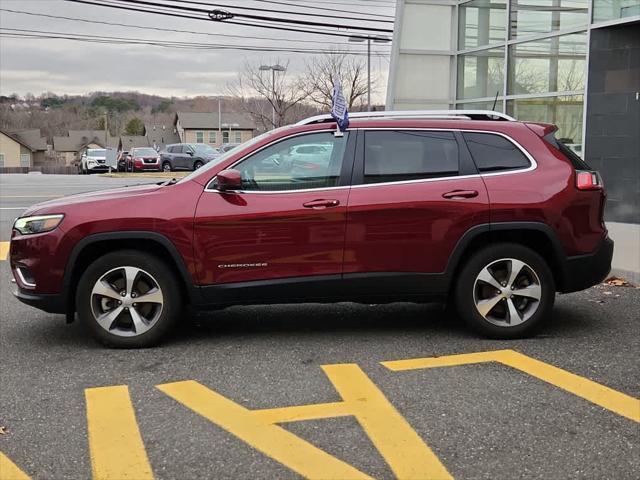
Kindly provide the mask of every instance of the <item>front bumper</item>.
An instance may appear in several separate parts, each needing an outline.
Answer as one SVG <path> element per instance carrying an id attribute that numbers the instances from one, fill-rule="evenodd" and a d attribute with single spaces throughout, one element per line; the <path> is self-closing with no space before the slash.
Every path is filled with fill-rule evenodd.
<path id="1" fill-rule="evenodd" d="M 597 249 L 593 252 L 589 254 L 570 257 L 567 257 L 563 266 L 563 280 L 562 284 L 558 290 L 563 293 L 568 293 L 583 290 L 601 282 L 606 278 L 611 269 L 611 264 L 615 242 L 606 236 L 600 243 Z"/>
<path id="2" fill-rule="evenodd" d="M 36 294 L 23 290 L 15 285 L 12 294 L 21 302 L 25 304 L 39 309 L 49 313 L 62 314 L 66 313 L 65 303 L 61 294 Z"/>

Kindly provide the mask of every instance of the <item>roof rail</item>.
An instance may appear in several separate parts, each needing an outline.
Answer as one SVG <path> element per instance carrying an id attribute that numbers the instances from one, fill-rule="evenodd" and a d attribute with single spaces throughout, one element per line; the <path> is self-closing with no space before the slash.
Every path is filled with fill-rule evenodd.
<path id="1" fill-rule="evenodd" d="M 503 113 L 489 110 L 408 110 L 406 111 L 383 111 L 361 112 L 353 112 L 349 113 L 349 119 L 449 119 L 495 120 L 510 121 L 516 121 L 516 119 Z M 305 125 L 315 123 L 321 123 L 334 120 L 330 114 L 323 114 L 304 119 L 296 123 L 296 125 Z"/>

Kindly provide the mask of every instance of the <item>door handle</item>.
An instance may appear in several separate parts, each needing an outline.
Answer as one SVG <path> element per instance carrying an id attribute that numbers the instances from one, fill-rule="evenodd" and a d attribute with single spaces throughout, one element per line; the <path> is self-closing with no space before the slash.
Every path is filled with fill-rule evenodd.
<path id="1" fill-rule="evenodd" d="M 302 205 L 306 208 L 310 208 L 319 209 L 335 207 L 340 204 L 339 200 L 331 199 L 330 200 L 326 199 L 317 199 L 305 203 Z"/>
<path id="2" fill-rule="evenodd" d="M 442 197 L 448 199 L 454 199 L 473 198 L 478 196 L 478 191 L 474 190 L 454 190 L 449 192 L 442 194 Z"/>

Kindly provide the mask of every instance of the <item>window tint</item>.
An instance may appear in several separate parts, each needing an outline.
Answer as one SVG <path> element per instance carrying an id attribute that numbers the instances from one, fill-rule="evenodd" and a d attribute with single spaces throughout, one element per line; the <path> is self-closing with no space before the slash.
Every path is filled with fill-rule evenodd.
<path id="1" fill-rule="evenodd" d="M 463 134 L 469 149 L 480 172 L 489 172 L 525 168 L 530 166 L 530 161 L 516 145 L 502 136 L 494 134 L 465 132 Z"/>
<path id="2" fill-rule="evenodd" d="M 367 131 L 365 135 L 365 162 L 364 183 L 379 183 L 433 178 L 458 175 L 459 163 L 459 151 L 457 142 L 452 132 L 419 131 Z"/>
<path id="3" fill-rule="evenodd" d="M 291 190 L 334 187 L 338 185 L 341 168 L 348 135 L 341 137 L 334 137 L 333 132 L 323 132 L 293 137 L 279 142 L 260 151 L 233 167 L 240 171 L 243 179 L 243 190 L 252 191 L 268 191 Z M 310 145 L 322 144 L 325 148 L 315 154 L 301 154 L 300 149 Z"/>

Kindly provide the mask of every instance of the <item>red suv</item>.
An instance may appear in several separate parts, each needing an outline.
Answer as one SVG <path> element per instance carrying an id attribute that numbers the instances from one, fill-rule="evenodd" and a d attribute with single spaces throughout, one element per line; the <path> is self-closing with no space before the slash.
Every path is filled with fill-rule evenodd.
<path id="1" fill-rule="evenodd" d="M 180 180 L 72 196 L 32 206 L 14 225 L 9 257 L 20 301 L 52 313 L 66 313 L 69 322 L 77 315 L 102 343 L 122 348 L 155 345 L 180 319 L 184 305 L 209 310 L 232 305 L 347 301 L 371 303 L 449 301 L 469 324 L 484 335 L 508 339 L 529 334 L 550 314 L 556 292 L 580 291 L 601 281 L 609 271 L 613 248 L 603 221 L 605 195 L 600 176 L 554 137 L 555 126 L 520 122 L 500 113 L 478 111 L 443 112 L 380 112 L 353 114 L 349 129 L 341 135 L 329 116 L 319 116 L 260 135 Z M 303 169 L 294 155 L 304 145 L 322 146 L 322 155 L 305 157 Z"/>

